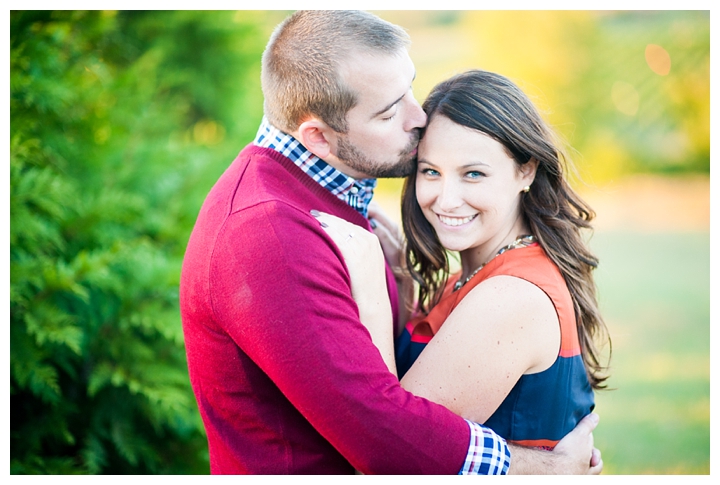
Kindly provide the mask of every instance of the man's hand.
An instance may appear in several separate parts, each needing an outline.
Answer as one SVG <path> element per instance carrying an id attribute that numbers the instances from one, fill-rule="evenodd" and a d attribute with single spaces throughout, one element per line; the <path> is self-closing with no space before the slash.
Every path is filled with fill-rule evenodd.
<path id="1" fill-rule="evenodd" d="M 569 433 L 557 444 L 553 452 L 559 455 L 561 469 L 559 469 L 555 474 L 589 474 L 596 475 L 601 473 L 603 466 L 600 451 L 594 448 L 593 432 L 599 421 L 599 415 L 592 413 L 581 420 L 573 431 Z"/>
<path id="2" fill-rule="evenodd" d="M 603 464 L 600 451 L 594 448 L 593 437 L 592 433 L 599 421 L 599 416 L 593 413 L 587 416 L 580 421 L 574 430 L 567 434 L 556 446 L 553 451 L 546 451 L 510 445 L 512 458 L 509 474 L 572 474 L 576 475 L 585 474 L 596 475 L 602 472 Z"/>

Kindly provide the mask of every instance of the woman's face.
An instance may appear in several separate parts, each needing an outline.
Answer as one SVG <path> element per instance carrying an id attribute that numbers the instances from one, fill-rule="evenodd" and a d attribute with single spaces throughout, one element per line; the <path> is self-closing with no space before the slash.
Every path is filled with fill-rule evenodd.
<path id="1" fill-rule="evenodd" d="M 416 182 L 417 199 L 425 217 L 434 228 L 443 247 L 457 252 L 476 248 L 481 258 L 489 251 L 495 251 L 521 235 L 515 233 L 524 229 L 519 207 L 522 189 L 533 181 L 535 165 L 534 161 L 525 164 L 522 172 L 500 143 L 480 132 L 455 123 L 443 116 L 435 115 L 430 122 L 418 147 L 418 170 Z"/>

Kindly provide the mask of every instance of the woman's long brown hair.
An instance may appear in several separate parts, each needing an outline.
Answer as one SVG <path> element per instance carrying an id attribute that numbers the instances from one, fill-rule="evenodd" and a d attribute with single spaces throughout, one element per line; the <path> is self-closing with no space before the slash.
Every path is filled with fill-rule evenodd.
<path id="1" fill-rule="evenodd" d="M 444 116 L 453 122 L 486 134 L 501 143 L 519 166 L 535 158 L 538 162 L 536 175 L 529 192 L 521 196 L 521 211 L 532 233 L 549 257 L 560 269 L 572 297 L 583 359 L 592 388 L 597 389 L 605 388 L 607 367 L 601 364 L 596 340 L 605 339 L 612 348 L 609 335 L 598 307 L 593 272 L 599 261 L 590 251 L 582 237 L 581 230 L 592 229 L 590 222 L 595 215 L 591 208 L 574 192 L 565 179 L 564 172 L 570 161 L 553 132 L 544 121 L 530 99 L 510 80 L 497 74 L 479 70 L 472 70 L 453 77 L 437 85 L 422 106 L 428 116 L 428 125 L 435 116 Z M 424 216 L 417 202 L 415 188 L 417 171 L 405 181 L 402 197 L 402 220 L 408 244 L 406 255 L 407 265 L 413 277 L 419 284 L 419 310 L 426 313 L 436 304 L 446 283 L 449 271 L 448 257 L 433 228 Z"/>

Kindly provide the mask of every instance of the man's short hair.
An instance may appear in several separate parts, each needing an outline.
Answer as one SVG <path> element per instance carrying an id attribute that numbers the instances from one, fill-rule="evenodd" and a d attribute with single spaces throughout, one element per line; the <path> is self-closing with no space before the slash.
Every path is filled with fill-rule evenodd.
<path id="1" fill-rule="evenodd" d="M 410 40 L 408 34 L 401 28 L 367 12 L 339 10 L 297 11 L 280 24 L 273 33 L 262 57 L 262 82 L 265 115 L 274 126 L 288 133 L 296 130 L 305 117 L 314 114 L 336 131 L 342 133 L 347 133 L 346 113 L 357 103 L 357 95 L 344 83 L 339 71 L 340 63 L 356 52 L 376 52 L 386 54 L 395 54 L 408 47 Z"/>

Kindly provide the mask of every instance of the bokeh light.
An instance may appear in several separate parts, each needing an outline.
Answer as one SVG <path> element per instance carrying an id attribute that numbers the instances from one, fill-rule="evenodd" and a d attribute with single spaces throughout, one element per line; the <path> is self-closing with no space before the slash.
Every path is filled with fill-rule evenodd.
<path id="1" fill-rule="evenodd" d="M 653 44 L 648 44 L 645 50 L 645 58 L 648 65 L 652 71 L 659 75 L 664 76 L 669 74 L 671 69 L 671 59 L 669 53 L 661 46 Z"/>
<path id="2" fill-rule="evenodd" d="M 621 81 L 617 81 L 612 85 L 611 96 L 612 100 L 617 110 L 629 116 L 634 116 L 638 112 L 640 101 L 640 97 L 637 91 L 633 85 L 629 83 Z"/>

